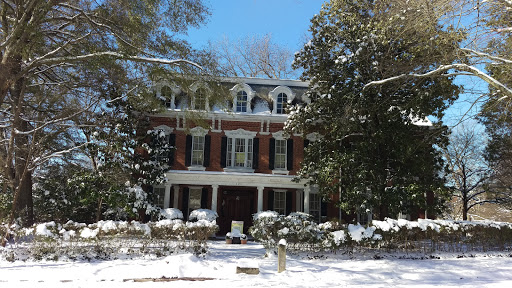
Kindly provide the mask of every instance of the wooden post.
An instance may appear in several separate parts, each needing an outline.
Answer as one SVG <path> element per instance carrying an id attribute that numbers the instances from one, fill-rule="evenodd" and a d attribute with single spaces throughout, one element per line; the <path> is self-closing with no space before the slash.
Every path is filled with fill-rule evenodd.
<path id="1" fill-rule="evenodd" d="M 286 241 L 285 239 L 281 239 L 279 242 L 278 249 L 278 273 L 280 273 L 286 270 Z"/>

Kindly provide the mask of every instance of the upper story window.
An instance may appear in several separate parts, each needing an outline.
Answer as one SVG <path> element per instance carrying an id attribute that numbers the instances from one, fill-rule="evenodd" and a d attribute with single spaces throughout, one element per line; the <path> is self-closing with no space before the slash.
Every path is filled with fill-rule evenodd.
<path id="1" fill-rule="evenodd" d="M 192 106 L 194 110 L 206 110 L 207 102 L 207 94 L 205 89 L 203 88 L 199 88 L 194 92 L 193 104 Z"/>
<path id="2" fill-rule="evenodd" d="M 287 140 L 277 140 L 276 138 L 275 143 L 275 169 L 286 169 L 287 160 L 286 156 Z"/>
<path id="3" fill-rule="evenodd" d="M 246 91 L 242 90 L 237 93 L 236 102 L 236 112 L 247 112 L 248 102 L 248 96 Z"/>
<path id="4" fill-rule="evenodd" d="M 161 99 L 164 101 L 166 108 L 170 109 L 174 108 L 173 101 L 173 93 L 172 89 L 168 86 L 163 86 L 161 89 L 160 96 L 161 94 Z"/>
<path id="5" fill-rule="evenodd" d="M 286 107 L 288 102 L 296 101 L 295 96 L 295 95 L 289 87 L 285 86 L 279 86 L 269 92 L 269 96 L 273 99 L 273 105 L 272 114 L 285 114 L 286 112 Z"/>
<path id="6" fill-rule="evenodd" d="M 279 93 L 277 97 L 277 102 L 276 113 L 279 114 L 284 114 L 286 113 L 285 109 L 287 101 L 288 96 L 284 93 Z"/>
<path id="7" fill-rule="evenodd" d="M 227 147 L 227 160 L 226 167 L 245 168 L 252 168 L 253 139 L 243 138 L 228 138 Z"/>
<path id="8" fill-rule="evenodd" d="M 191 160 L 191 164 L 194 166 L 203 166 L 204 160 L 204 151 L 205 137 L 203 136 L 192 136 L 192 148 L 191 155 L 192 159 Z"/>
<path id="9" fill-rule="evenodd" d="M 198 126 L 190 129 L 190 135 L 187 135 L 186 139 L 185 164 L 190 170 L 205 170 L 205 167 L 209 166 L 211 136 L 207 134 L 208 130 Z"/>
<path id="10" fill-rule="evenodd" d="M 259 146 L 259 142 L 257 138 L 254 138 L 258 132 L 247 131 L 242 129 L 232 131 L 225 131 L 226 136 L 223 139 L 221 157 L 221 165 L 229 169 L 236 169 L 245 170 L 246 172 L 250 172 L 257 168 L 257 161 Z"/>

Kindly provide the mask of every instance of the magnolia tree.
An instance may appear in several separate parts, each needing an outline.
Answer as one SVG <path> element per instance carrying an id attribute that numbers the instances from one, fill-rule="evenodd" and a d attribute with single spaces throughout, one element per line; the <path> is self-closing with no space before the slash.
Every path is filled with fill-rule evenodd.
<path id="1" fill-rule="evenodd" d="M 413 207 L 427 208 L 427 195 L 433 192 L 437 194 L 436 200 L 443 200 L 446 193 L 445 182 L 438 174 L 443 167 L 442 154 L 437 148 L 447 145 L 447 128 L 440 122 L 431 123 L 425 119 L 429 114 L 441 119 L 448 104 L 458 98 L 459 88 L 452 83 L 453 77 L 444 74 L 430 77 L 404 77 L 390 81 L 382 81 L 410 71 L 420 74 L 429 72 L 433 67 L 452 63 L 456 59 L 458 46 L 464 34 L 452 27 L 443 27 L 437 24 L 437 19 L 422 23 L 422 27 L 409 26 L 416 16 L 416 10 L 406 9 L 397 11 L 397 3 L 393 1 L 363 1 L 341 0 L 325 4 L 319 14 L 311 20 L 311 39 L 295 56 L 294 67 L 305 69 L 301 79 L 310 81 L 309 97 L 312 103 L 305 106 L 292 107 L 287 126 L 288 132 L 301 133 L 310 139 L 299 176 L 318 186 L 322 194 L 340 195 L 340 207 L 348 212 L 372 212 L 379 218 L 412 212 Z M 434 8 L 413 1 L 425 14 Z M 428 205 L 429 209 L 442 208 L 435 200 Z"/>
<path id="2" fill-rule="evenodd" d="M 34 172 L 53 159 L 82 148 L 89 144 L 81 129 L 88 128 L 88 134 L 94 133 L 95 121 L 110 104 L 122 99 L 129 106 L 153 95 L 146 89 L 149 73 L 159 69 L 156 65 L 166 65 L 166 69 L 175 73 L 182 72 L 189 67 L 200 68 L 193 60 L 199 59 L 186 43 L 177 36 L 186 32 L 189 27 L 196 27 L 203 23 L 209 12 L 200 0 L 161 1 L 157 0 L 55 1 L 17 1 L 5 0 L 0 3 L 0 120 L 1 138 L 0 161 L 2 168 L 2 193 L 13 195 L 11 222 L 16 217 L 25 218 L 25 224 L 33 223 L 33 211 L 32 186 Z M 194 70 L 187 70 L 187 74 L 192 74 Z"/>

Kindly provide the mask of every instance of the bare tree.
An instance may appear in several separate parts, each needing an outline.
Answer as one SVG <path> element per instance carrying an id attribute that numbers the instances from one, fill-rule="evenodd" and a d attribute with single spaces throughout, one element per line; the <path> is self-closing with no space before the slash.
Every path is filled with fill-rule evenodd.
<path id="1" fill-rule="evenodd" d="M 474 129 L 466 125 L 460 125 L 450 137 L 450 144 L 445 151 L 445 156 L 449 171 L 447 175 L 448 181 L 453 191 L 453 195 L 461 206 L 462 216 L 463 220 L 467 220 L 470 209 L 477 205 L 481 205 L 485 203 L 496 203 L 496 201 L 487 199 L 488 186 L 490 178 L 492 174 L 484 158 L 485 138 L 483 132 L 478 132 Z"/>
<path id="2" fill-rule="evenodd" d="M 279 79 L 296 78 L 296 73 L 292 70 L 291 65 L 293 59 L 293 55 L 288 49 L 273 42 L 271 35 L 268 34 L 261 37 L 255 35 L 237 39 L 233 41 L 226 36 L 216 42 L 210 43 L 210 49 L 216 56 L 219 65 L 220 73 L 226 76 L 243 77 L 261 77 Z"/>

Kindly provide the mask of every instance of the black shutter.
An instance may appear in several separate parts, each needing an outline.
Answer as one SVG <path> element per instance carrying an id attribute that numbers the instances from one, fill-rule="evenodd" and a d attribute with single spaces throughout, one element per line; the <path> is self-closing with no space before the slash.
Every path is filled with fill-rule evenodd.
<path id="1" fill-rule="evenodd" d="M 259 161 L 259 138 L 254 138 L 253 141 L 253 163 L 252 168 L 254 169 L 258 169 Z"/>
<path id="2" fill-rule="evenodd" d="M 175 144 L 176 146 L 176 135 L 174 134 L 170 134 L 169 137 L 169 145 L 172 147 L 168 155 L 168 164 L 171 168 L 174 164 L 175 158 L 175 153 L 176 149 Z"/>
<path id="3" fill-rule="evenodd" d="M 210 152 L 211 140 L 211 136 L 209 135 L 205 135 L 204 155 L 204 159 L 203 166 L 205 167 L 209 167 L 210 165 Z"/>
<path id="4" fill-rule="evenodd" d="M 188 216 L 189 198 L 189 189 L 188 187 L 184 187 L 182 191 L 182 211 L 184 218 L 184 220 L 188 220 Z"/>
<path id="5" fill-rule="evenodd" d="M 311 142 L 307 139 L 304 139 L 304 148 L 308 147 L 310 143 Z"/>
<path id="6" fill-rule="evenodd" d="M 293 170 L 293 160 L 294 155 L 293 154 L 293 139 L 288 139 L 287 142 L 287 170 Z"/>
<path id="7" fill-rule="evenodd" d="M 187 167 L 191 165 L 191 161 L 192 143 L 192 137 L 191 135 L 187 135 L 186 138 L 186 144 L 185 161 L 185 166 L 187 166 Z"/>
<path id="8" fill-rule="evenodd" d="M 275 165 L 275 140 L 274 138 L 270 138 L 269 151 L 269 168 L 270 170 L 274 170 Z"/>
<path id="9" fill-rule="evenodd" d="M 326 202 L 322 200 L 321 203 L 321 219 L 327 219 L 327 202 Z"/>
<path id="10" fill-rule="evenodd" d="M 207 209 L 208 195 L 208 190 L 205 186 L 203 189 L 202 187 L 201 200 L 201 208 L 203 209 Z"/>
<path id="11" fill-rule="evenodd" d="M 293 192 L 289 191 L 287 191 L 286 194 L 286 215 L 288 215 L 292 212 L 292 208 Z"/>
<path id="12" fill-rule="evenodd" d="M 221 142 L 221 149 L 220 154 L 221 152 L 220 164 L 222 168 L 226 167 L 226 163 L 227 145 L 227 137 L 225 136 L 223 136 Z"/>
<path id="13" fill-rule="evenodd" d="M 268 205 L 267 210 L 272 210 L 270 211 L 274 210 L 274 191 L 268 191 Z"/>

